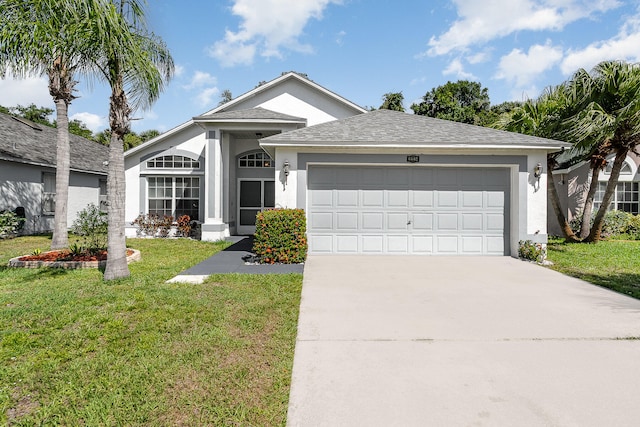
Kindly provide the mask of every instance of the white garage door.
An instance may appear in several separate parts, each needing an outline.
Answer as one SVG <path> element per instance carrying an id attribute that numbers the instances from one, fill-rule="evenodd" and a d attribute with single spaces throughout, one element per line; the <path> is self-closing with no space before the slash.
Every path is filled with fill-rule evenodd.
<path id="1" fill-rule="evenodd" d="M 509 169 L 505 168 L 400 167 L 327 166 L 313 165 L 308 169 L 308 232 L 310 253 L 341 253 L 378 254 L 387 253 L 410 254 L 452 254 L 503 255 L 508 254 Z"/>

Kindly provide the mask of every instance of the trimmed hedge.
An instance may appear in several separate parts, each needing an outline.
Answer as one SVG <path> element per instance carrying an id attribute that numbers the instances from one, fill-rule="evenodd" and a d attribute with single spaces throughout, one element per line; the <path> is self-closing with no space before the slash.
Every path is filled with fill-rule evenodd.
<path id="1" fill-rule="evenodd" d="M 304 262 L 307 254 L 306 219 L 304 209 L 273 209 L 259 212 L 256 217 L 256 229 L 254 240 L 253 250 L 261 262 L 270 264 L 277 263 L 291 264 Z"/>

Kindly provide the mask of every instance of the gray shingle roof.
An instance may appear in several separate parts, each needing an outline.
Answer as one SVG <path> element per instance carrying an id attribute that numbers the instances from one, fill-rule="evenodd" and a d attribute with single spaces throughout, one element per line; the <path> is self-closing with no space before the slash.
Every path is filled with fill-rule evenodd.
<path id="1" fill-rule="evenodd" d="M 306 119 L 276 112 L 260 107 L 255 108 L 231 111 L 226 111 L 194 117 L 194 120 L 198 121 L 203 120 L 212 120 L 221 121 L 228 120 L 232 121 L 237 120 L 241 120 L 245 121 L 250 120 L 264 120 L 283 121 L 290 122 L 290 121 L 306 123 Z"/>
<path id="2" fill-rule="evenodd" d="M 392 146 L 418 146 L 503 147 L 507 148 L 520 147 L 536 147 L 554 149 L 571 146 L 563 142 L 478 126 L 388 110 L 377 110 L 371 112 L 271 136 L 260 140 L 263 146 L 278 145 L 357 146 L 361 145 L 385 147 Z"/>
<path id="3" fill-rule="evenodd" d="M 46 126 L 31 123 L 23 119 L 18 120 L 10 115 L 0 113 L 0 159 L 9 161 L 55 167 L 56 159 L 56 147 L 57 129 Z M 102 164 L 108 159 L 108 147 L 70 133 L 70 169 L 78 171 L 84 171 L 102 174 L 107 174 L 107 166 Z"/>

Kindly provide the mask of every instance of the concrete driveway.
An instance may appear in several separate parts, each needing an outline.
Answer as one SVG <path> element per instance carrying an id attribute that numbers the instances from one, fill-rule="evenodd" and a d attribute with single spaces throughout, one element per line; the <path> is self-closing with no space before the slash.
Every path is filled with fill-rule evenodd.
<path id="1" fill-rule="evenodd" d="M 306 264 L 287 425 L 296 426 L 640 426 L 640 340 L 628 339 L 640 336 L 640 302 L 541 267 L 507 257 L 310 256 Z"/>

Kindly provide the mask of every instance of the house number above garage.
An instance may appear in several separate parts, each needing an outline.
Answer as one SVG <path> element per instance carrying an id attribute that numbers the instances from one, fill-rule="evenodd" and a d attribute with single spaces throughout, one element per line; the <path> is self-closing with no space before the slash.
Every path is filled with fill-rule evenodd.
<path id="1" fill-rule="evenodd" d="M 420 159 L 418 155 L 408 155 L 407 158 L 407 162 L 411 163 L 415 163 L 419 162 L 419 158 Z"/>

